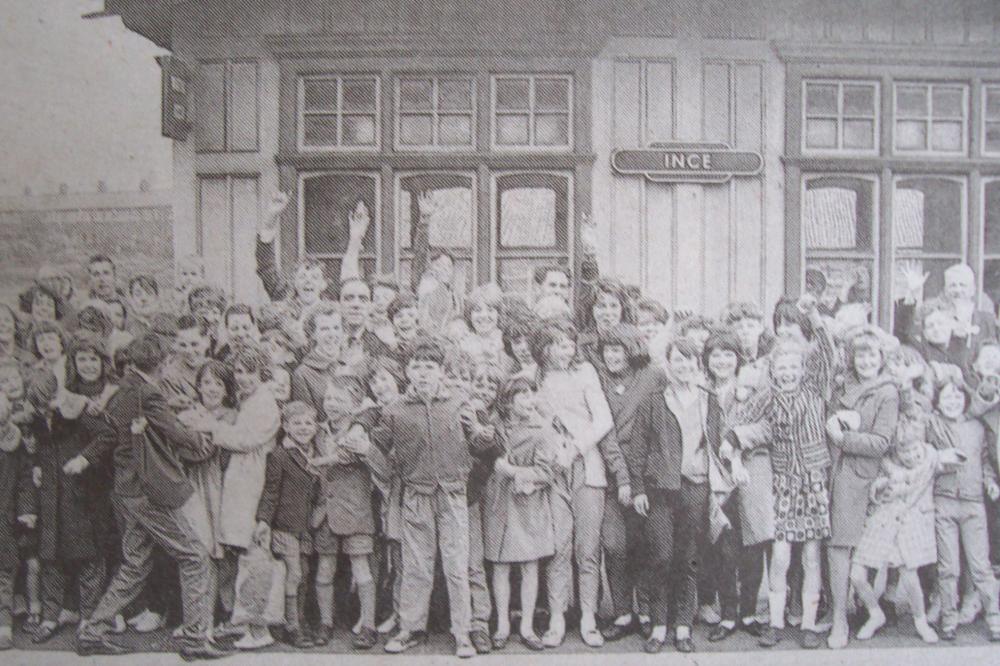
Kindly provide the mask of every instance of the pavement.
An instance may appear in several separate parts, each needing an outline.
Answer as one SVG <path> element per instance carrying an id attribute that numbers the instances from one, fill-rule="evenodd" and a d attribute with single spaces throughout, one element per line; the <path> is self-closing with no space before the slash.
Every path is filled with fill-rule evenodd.
<path id="1" fill-rule="evenodd" d="M 930 646 L 919 641 L 905 616 L 897 627 L 886 628 L 869 642 L 853 641 L 846 650 L 834 651 L 825 649 L 806 651 L 799 648 L 797 630 L 786 629 L 779 645 L 771 650 L 759 649 L 754 638 L 739 633 L 723 643 L 707 642 L 707 628 L 696 626 L 694 636 L 698 652 L 686 656 L 670 648 L 657 655 L 644 655 L 639 637 L 632 636 L 598 650 L 586 647 L 577 636 L 569 636 L 562 647 L 542 653 L 529 652 L 513 637 L 505 651 L 469 660 L 471 664 L 511 666 L 512 660 L 517 664 L 551 666 L 570 664 L 576 666 L 624 666 L 669 663 L 673 665 L 712 666 L 742 665 L 759 660 L 769 666 L 843 666 L 856 664 L 921 666 L 936 664 L 951 666 L 1000 666 L 1000 646 L 988 642 L 986 628 L 982 621 L 961 629 L 957 641 Z M 338 664 L 397 664 L 401 666 L 416 666 L 459 663 L 452 655 L 452 639 L 444 634 L 435 634 L 427 644 L 402 655 L 390 656 L 377 649 L 367 654 L 350 650 L 350 637 L 346 630 L 338 630 L 330 645 L 322 649 L 295 651 L 280 643 L 256 653 L 240 653 L 219 663 L 253 666 L 316 665 L 330 666 L 332 654 Z M 136 651 L 128 656 L 81 659 L 73 651 L 73 631 L 65 629 L 45 646 L 33 646 L 20 631 L 15 634 L 16 649 L 0 654 L 0 666 L 60 666 L 64 664 L 141 664 L 145 666 L 184 664 L 175 652 L 169 633 L 162 631 L 144 635 L 130 633 L 116 637 L 116 641 Z"/>

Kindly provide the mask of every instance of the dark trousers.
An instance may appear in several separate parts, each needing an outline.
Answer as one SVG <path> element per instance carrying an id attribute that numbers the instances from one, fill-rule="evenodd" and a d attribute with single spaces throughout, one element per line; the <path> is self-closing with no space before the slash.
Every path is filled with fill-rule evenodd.
<path id="1" fill-rule="evenodd" d="M 601 532 L 601 540 L 605 555 L 605 561 L 615 617 L 633 613 L 633 589 L 635 594 L 639 613 L 645 615 L 649 613 L 649 598 L 650 572 L 646 533 L 646 520 L 630 507 L 622 506 L 615 496 L 607 495 L 605 502 L 605 509 Z"/>
<path id="2" fill-rule="evenodd" d="M 989 545 L 990 563 L 995 568 L 1000 566 L 1000 502 L 985 498 L 985 503 L 987 523 L 987 527 L 989 538 Z"/>
<path id="3" fill-rule="evenodd" d="M 65 561 L 42 561 L 41 580 L 43 604 L 43 620 L 57 622 L 67 591 L 66 581 L 75 577 L 79 594 L 79 610 L 81 618 L 89 619 L 105 590 L 106 574 L 104 559 L 95 559 L 91 560 Z"/>
<path id="4" fill-rule="evenodd" d="M 769 543 L 743 546 L 738 498 L 735 492 L 722 507 L 732 527 L 723 532 L 708 554 L 707 558 L 708 568 L 700 581 L 710 580 L 718 591 L 722 621 L 732 621 L 755 616 L 758 592 L 763 578 L 765 557 L 769 549 Z M 705 603 L 709 600 L 699 597 L 700 602 Z"/>
<path id="5" fill-rule="evenodd" d="M 182 509 L 167 509 L 154 505 L 145 497 L 123 497 L 115 495 L 114 500 L 124 520 L 124 529 L 122 535 L 122 563 L 90 619 L 80 638 L 97 640 L 109 629 L 116 615 L 140 594 L 153 568 L 153 549 L 158 544 L 178 563 L 184 619 L 182 634 L 185 639 L 203 641 L 211 619 L 211 567 L 208 555 L 195 530 Z"/>
<path id="6" fill-rule="evenodd" d="M 650 507 L 646 530 L 652 567 L 651 610 L 653 626 L 666 625 L 672 613 L 673 626 L 692 626 L 697 608 L 698 573 L 707 542 L 709 491 L 707 483 L 692 483 L 684 478 L 680 491 L 653 491 L 649 493 Z"/>

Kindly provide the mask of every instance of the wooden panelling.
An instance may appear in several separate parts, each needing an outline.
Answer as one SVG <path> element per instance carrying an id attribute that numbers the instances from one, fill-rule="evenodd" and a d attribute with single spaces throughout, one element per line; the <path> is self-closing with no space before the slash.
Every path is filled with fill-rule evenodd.
<path id="1" fill-rule="evenodd" d="M 202 256 L 212 258 L 205 265 L 206 277 L 211 284 L 224 285 L 228 287 L 232 285 L 232 246 L 231 229 L 229 221 L 229 196 L 227 178 L 213 178 L 200 179 L 198 204 L 199 208 L 198 222 L 199 234 L 199 251 Z"/>
<path id="2" fill-rule="evenodd" d="M 610 252 L 611 272 L 625 281 L 636 283 L 641 282 L 641 272 L 638 260 L 642 251 L 640 231 L 644 222 L 643 185 L 638 179 L 616 179 L 613 183 L 613 207 L 611 223 L 612 234 Z M 614 67 L 614 95 L 612 136 L 614 146 L 641 146 L 644 101 L 643 96 L 642 63 L 635 61 L 618 61 Z"/>
<path id="3" fill-rule="evenodd" d="M 258 67 L 256 62 L 233 62 L 230 68 L 230 100 L 228 117 L 229 123 L 229 151 L 254 151 L 258 149 L 259 106 L 258 101 Z"/>
<path id="4" fill-rule="evenodd" d="M 225 64 L 220 62 L 201 63 L 196 74 L 195 109 L 195 136 L 197 151 L 221 151 L 225 149 L 226 118 L 226 101 Z"/>
<path id="5" fill-rule="evenodd" d="M 713 315 L 734 299 L 748 300 L 766 307 L 764 282 L 781 262 L 780 253 L 775 253 L 768 264 L 766 238 L 767 199 L 762 177 L 740 178 L 724 184 L 662 184 L 634 177 L 596 175 L 595 210 L 601 211 L 602 186 L 607 189 L 609 223 L 601 228 L 611 246 L 605 272 L 641 286 L 644 292 L 673 308 L 693 310 Z M 766 61 L 721 56 L 717 42 L 692 41 L 661 49 L 656 57 L 618 55 L 610 67 L 595 67 L 595 90 L 613 89 L 612 108 L 595 115 L 595 136 L 604 130 L 611 135 L 610 145 L 595 137 L 598 170 L 606 168 L 605 151 L 670 140 L 720 142 L 750 151 L 772 152 L 765 140 Z M 775 158 L 775 175 L 780 176 L 780 166 Z"/>

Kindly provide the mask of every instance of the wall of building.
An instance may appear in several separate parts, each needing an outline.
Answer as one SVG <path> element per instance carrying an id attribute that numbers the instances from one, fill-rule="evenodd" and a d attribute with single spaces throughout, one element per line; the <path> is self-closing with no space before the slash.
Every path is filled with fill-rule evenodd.
<path id="1" fill-rule="evenodd" d="M 127 279 L 138 274 L 152 274 L 166 290 L 172 285 L 173 265 L 171 194 L 167 191 L 119 192 L 0 197 L 0 303 L 15 304 L 17 294 L 34 279 L 40 266 L 46 264 L 69 272 L 78 288 L 86 284 L 86 261 L 93 254 L 105 254 L 115 258 L 122 278 Z"/>
<path id="2" fill-rule="evenodd" d="M 594 142 L 597 154 L 593 206 L 601 238 L 602 262 L 612 272 L 673 307 L 715 313 L 733 299 L 771 304 L 783 285 L 781 257 L 765 249 L 781 247 L 783 239 L 780 153 L 782 144 L 782 70 L 767 45 L 759 42 L 722 42 L 692 38 L 675 40 L 615 39 L 594 63 Z M 611 173 L 611 151 L 668 142 L 722 142 L 733 148 L 762 153 L 766 169 L 758 176 L 735 178 L 724 184 L 664 184 Z"/>

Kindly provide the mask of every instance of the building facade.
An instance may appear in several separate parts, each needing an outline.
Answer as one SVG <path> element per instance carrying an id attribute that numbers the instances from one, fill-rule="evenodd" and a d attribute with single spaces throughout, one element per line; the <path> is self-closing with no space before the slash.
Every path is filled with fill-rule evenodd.
<path id="1" fill-rule="evenodd" d="M 825 282 L 829 293 L 871 304 L 876 321 L 888 326 L 898 275 L 909 267 L 928 272 L 927 295 L 940 291 L 943 267 L 961 260 L 972 265 L 987 295 L 1000 302 L 1000 5 L 994 1 L 822 0 L 396 0 L 209 0 L 202 2 L 108 0 L 105 8 L 185 62 L 191 74 L 191 136 L 174 142 L 174 252 L 206 255 L 211 276 L 247 298 L 255 291 L 253 256 L 255 225 L 271 191 L 288 191 L 294 200 L 282 219 L 279 256 L 285 266 L 311 255 L 336 268 L 347 242 L 347 215 L 362 200 L 374 219 L 364 243 L 363 268 L 409 279 L 413 223 L 423 206 L 433 206 L 431 244 L 452 250 L 467 286 L 492 280 L 513 291 L 531 291 L 530 268 L 541 263 L 578 264 L 582 220 L 595 222 L 602 270 L 635 284 L 669 306 L 714 314 L 730 300 L 750 300 L 769 310 L 782 293 Z M 669 145 L 743 151 L 761 156 L 761 169 L 719 181 L 624 173 L 611 165 L 615 152 Z"/>

